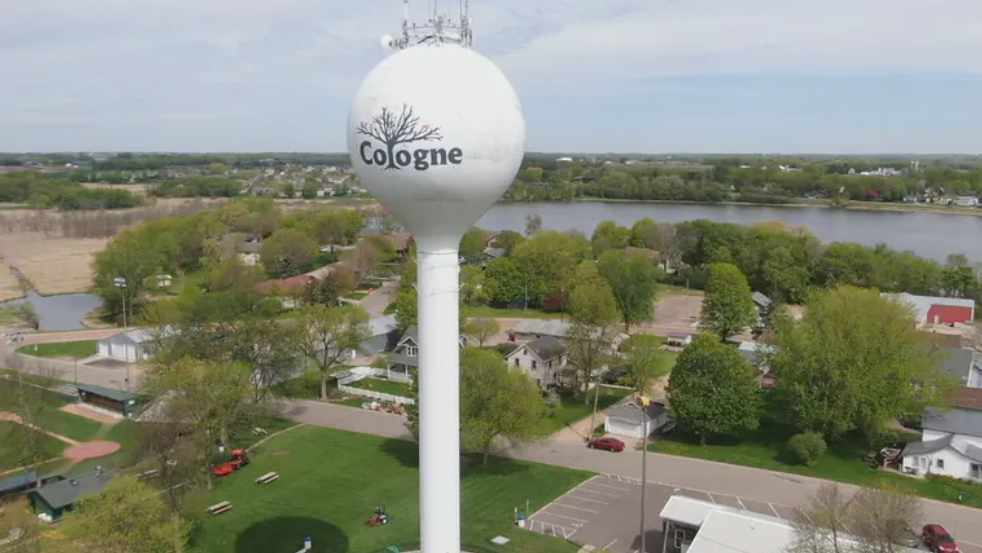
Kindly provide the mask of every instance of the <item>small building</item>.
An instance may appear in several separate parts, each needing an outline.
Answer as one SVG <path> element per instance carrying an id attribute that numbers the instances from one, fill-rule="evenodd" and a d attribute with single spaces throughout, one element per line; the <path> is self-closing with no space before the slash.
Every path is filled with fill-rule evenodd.
<path id="1" fill-rule="evenodd" d="M 564 371 L 567 361 L 565 344 L 558 338 L 546 335 L 522 345 L 507 355 L 505 359 L 509 365 L 522 369 L 537 382 L 540 388 L 544 388 L 550 385 L 560 385 L 565 382 Z"/>
<path id="2" fill-rule="evenodd" d="M 977 196 L 969 195 L 962 196 L 957 196 L 954 201 L 955 205 L 962 207 L 975 207 L 979 206 L 979 199 Z"/>
<path id="3" fill-rule="evenodd" d="M 691 343 L 694 336 L 690 333 L 668 332 L 666 335 L 666 345 L 670 347 L 679 348 L 683 348 Z"/>
<path id="4" fill-rule="evenodd" d="M 922 417 L 922 441 L 907 444 L 901 453 L 903 470 L 907 473 L 923 476 L 935 474 L 977 481 L 982 481 L 982 410 L 955 407 L 944 412 L 928 407 Z"/>
<path id="5" fill-rule="evenodd" d="M 891 298 L 906 304 L 912 308 L 914 312 L 915 320 L 920 324 L 951 324 L 972 322 L 975 317 L 976 305 L 973 299 L 921 296 L 905 293 L 895 294 L 881 293 L 882 296 Z"/>
<path id="6" fill-rule="evenodd" d="M 137 409 L 137 395 L 128 392 L 91 384 L 85 384 L 79 383 L 77 387 L 79 396 L 79 405 L 91 409 L 106 413 L 112 416 L 128 418 L 134 415 Z"/>
<path id="7" fill-rule="evenodd" d="M 130 363 L 136 363 L 152 357 L 152 349 L 153 343 L 160 333 L 159 329 L 141 328 L 123 332 L 98 340 L 97 345 L 97 352 L 100 356 Z"/>
<path id="8" fill-rule="evenodd" d="M 13 501 L 27 494 L 33 489 L 37 488 L 39 481 L 41 486 L 62 480 L 63 476 L 53 475 L 44 475 L 39 477 L 38 473 L 31 469 L 27 469 L 15 475 L 6 477 L 0 480 L 0 502 Z"/>
<path id="9" fill-rule="evenodd" d="M 38 517 L 47 522 L 59 520 L 65 512 L 71 511 L 75 504 L 83 495 L 100 492 L 112 478 L 114 474 L 99 467 L 93 472 L 49 484 L 29 493 L 29 500 Z"/>
<path id="10" fill-rule="evenodd" d="M 372 319 L 368 322 L 370 329 L 370 337 L 362 342 L 358 349 L 362 353 L 368 355 L 379 353 L 393 349 L 398 344 L 400 336 L 397 327 L 397 323 L 394 317 L 390 315 Z"/>
<path id="11" fill-rule="evenodd" d="M 645 412 L 647 412 L 648 436 L 656 432 L 668 423 L 668 411 L 665 405 L 659 402 L 650 402 L 646 409 L 634 402 L 627 402 L 609 408 L 604 411 L 605 416 L 604 427 L 605 432 L 627 437 L 641 439 L 645 437 L 644 425 L 645 421 Z"/>
<path id="12" fill-rule="evenodd" d="M 556 338 L 564 338 L 566 335 L 571 325 L 568 323 L 552 319 L 524 319 L 519 321 L 515 328 L 509 331 L 509 340 L 521 342 L 536 340 L 545 336 L 550 336 Z"/>
<path id="13" fill-rule="evenodd" d="M 155 283 L 157 288 L 161 288 L 163 289 L 171 287 L 173 280 L 171 275 L 167 274 L 155 275 Z"/>
<path id="14" fill-rule="evenodd" d="M 939 346 L 940 358 L 939 363 L 942 369 L 953 377 L 957 379 L 959 385 L 974 388 L 982 388 L 982 355 L 970 348 L 963 347 Z"/>
<path id="15" fill-rule="evenodd" d="M 399 340 L 394 349 L 387 357 L 387 379 L 406 381 L 411 380 L 410 371 L 418 367 L 419 359 L 419 339 L 417 326 L 413 325 L 409 327 Z M 466 347 L 466 336 L 462 335 L 458 338 L 460 347 Z"/>
<path id="16" fill-rule="evenodd" d="M 752 297 L 753 301 L 757 308 L 759 317 L 764 318 L 768 312 L 772 304 L 772 300 L 765 295 L 759 292 L 753 292 Z"/>

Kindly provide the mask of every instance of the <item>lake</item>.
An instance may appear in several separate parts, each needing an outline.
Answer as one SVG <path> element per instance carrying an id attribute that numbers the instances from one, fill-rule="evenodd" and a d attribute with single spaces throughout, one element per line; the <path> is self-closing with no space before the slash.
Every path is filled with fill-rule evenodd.
<path id="1" fill-rule="evenodd" d="M 47 296 L 41 296 L 32 290 L 27 293 L 26 299 L 16 300 L 0 303 L 0 307 L 7 307 L 27 301 L 33 305 L 38 314 L 40 321 L 40 330 L 47 331 L 80 330 L 85 328 L 81 322 L 85 314 L 102 304 L 101 298 L 93 294 L 70 294 Z"/>
<path id="2" fill-rule="evenodd" d="M 767 220 L 781 220 L 791 225 L 807 227 L 823 242 L 856 242 L 870 246 L 883 242 L 898 250 L 910 250 L 921 256 L 943 262 L 947 254 L 964 253 L 973 261 L 982 261 L 982 217 L 974 215 L 950 214 L 912 211 L 897 212 L 829 209 L 813 207 L 787 207 L 699 204 L 657 204 L 635 203 L 572 202 L 568 203 L 513 203 L 496 205 L 479 221 L 478 226 L 486 229 L 524 231 L 526 216 L 532 214 L 541 216 L 544 228 L 558 230 L 576 229 L 590 235 L 597 224 L 604 220 L 612 220 L 623 226 L 630 226 L 639 219 L 649 217 L 659 222 L 674 223 L 697 219 L 705 219 L 746 225 Z"/>

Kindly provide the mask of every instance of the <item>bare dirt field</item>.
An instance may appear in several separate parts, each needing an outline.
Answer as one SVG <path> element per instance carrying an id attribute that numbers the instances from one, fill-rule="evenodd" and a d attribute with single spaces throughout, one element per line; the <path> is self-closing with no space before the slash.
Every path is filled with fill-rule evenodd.
<path id="1" fill-rule="evenodd" d="M 31 233 L 5 233 L 0 236 L 0 251 L 7 266 L 3 272 L 0 289 L 0 295 L 9 288 L 15 294 L 10 297 L 17 297 L 21 295 L 19 286 L 7 267 L 16 267 L 33 283 L 39 293 L 47 295 L 87 291 L 92 282 L 92 256 L 103 249 L 108 241 L 108 238 L 46 238 L 42 235 Z M 8 278 L 14 280 L 8 287 L 6 284 Z"/>
<path id="2" fill-rule="evenodd" d="M 663 334 L 667 332 L 697 332 L 695 325 L 698 321 L 701 311 L 704 293 L 700 291 L 677 291 L 673 289 L 668 289 L 661 293 L 656 301 L 654 316 L 652 322 L 641 325 L 643 329 L 656 334 Z"/>
<path id="3" fill-rule="evenodd" d="M 98 183 L 82 183 L 82 186 L 86 188 L 99 189 L 107 188 L 112 189 L 125 190 L 137 195 L 145 196 L 149 185 L 145 184 L 120 184 Z"/>

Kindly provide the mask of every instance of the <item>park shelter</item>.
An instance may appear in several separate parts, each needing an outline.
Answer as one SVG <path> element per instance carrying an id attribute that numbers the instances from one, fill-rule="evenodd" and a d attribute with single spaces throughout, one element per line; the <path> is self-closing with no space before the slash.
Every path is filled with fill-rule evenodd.
<path id="1" fill-rule="evenodd" d="M 52 521 L 57 520 L 66 512 L 71 510 L 76 502 L 84 495 L 100 492 L 114 475 L 110 472 L 97 467 L 93 472 L 49 484 L 29 493 L 29 497 L 32 507 L 42 519 Z"/>
<path id="2" fill-rule="evenodd" d="M 80 403 L 102 410 L 128 418 L 135 413 L 137 406 L 137 395 L 125 391 L 89 384 L 77 384 Z"/>
<path id="3" fill-rule="evenodd" d="M 17 474 L 0 479 L 0 501 L 8 501 L 16 499 L 27 493 L 32 489 L 37 487 L 39 478 L 42 486 L 48 483 L 59 481 L 63 477 L 52 475 L 46 475 L 38 477 L 38 473 L 31 469 L 25 469 L 24 471 Z"/>

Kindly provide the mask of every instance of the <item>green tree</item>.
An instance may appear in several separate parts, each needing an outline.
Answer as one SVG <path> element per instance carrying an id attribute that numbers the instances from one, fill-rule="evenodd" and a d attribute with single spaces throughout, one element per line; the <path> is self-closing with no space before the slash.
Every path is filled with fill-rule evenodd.
<path id="1" fill-rule="evenodd" d="M 963 254 L 953 254 L 947 256 L 941 276 L 942 285 L 948 295 L 958 297 L 970 297 L 978 294 L 980 286 L 978 273 L 971 265 L 967 257 Z"/>
<path id="2" fill-rule="evenodd" d="M 753 369 L 736 349 L 719 341 L 717 337 L 709 334 L 701 334 L 680 355 L 671 374 L 667 391 L 671 418 L 684 428 L 698 435 L 703 445 L 711 435 L 726 435 L 757 428 L 759 424 L 760 398 L 760 389 Z"/>
<path id="3" fill-rule="evenodd" d="M 631 236 L 631 230 L 625 227 L 616 224 L 616 222 L 609 220 L 605 220 L 600 222 L 595 228 L 591 238 L 592 251 L 595 256 L 598 256 L 605 251 L 610 250 L 619 250 L 627 247 Z"/>
<path id="4" fill-rule="evenodd" d="M 478 342 L 478 347 L 484 347 L 485 343 L 501 332 L 501 327 L 497 320 L 492 318 L 475 318 L 469 320 L 465 325 L 465 334 Z"/>
<path id="5" fill-rule="evenodd" d="M 525 237 L 520 233 L 509 230 L 499 232 L 495 238 L 495 242 L 503 249 L 506 256 L 511 256 L 515 248 L 525 240 Z"/>
<path id="6" fill-rule="evenodd" d="M 662 230 L 658 223 L 649 217 L 645 217 L 635 222 L 631 228 L 629 241 L 631 246 L 639 248 L 643 248 L 660 251 L 662 246 Z"/>
<path id="7" fill-rule="evenodd" d="M 620 317 L 611 289 L 602 278 L 596 277 L 581 283 L 571 291 L 569 303 L 572 319 L 566 335 L 567 362 L 575 371 L 579 389 L 583 392 L 584 402 L 589 402 L 588 390 L 591 383 L 595 382 L 599 372 L 605 368 L 611 361 L 617 336 L 617 323 Z"/>
<path id="8" fill-rule="evenodd" d="M 476 265 L 465 265 L 461 267 L 460 276 L 461 289 L 460 290 L 460 297 L 463 304 L 470 305 L 475 305 L 486 303 L 489 299 L 487 294 L 486 285 L 485 272 L 484 268 Z"/>
<path id="9" fill-rule="evenodd" d="M 464 348 L 461 358 L 461 412 L 462 444 L 465 450 L 481 453 L 485 466 L 494 446 L 500 439 L 506 440 L 511 448 L 518 448 L 548 436 L 549 431 L 542 423 L 546 413 L 547 406 L 539 388 L 529 375 L 519 369 L 511 369 L 498 352 L 479 348 Z"/>
<path id="10" fill-rule="evenodd" d="M 342 295 L 349 291 L 344 289 L 341 280 L 332 272 L 319 279 L 313 280 L 306 285 L 303 294 L 303 299 L 305 303 L 310 304 L 336 305 Z"/>
<path id="11" fill-rule="evenodd" d="M 663 341 L 660 337 L 648 334 L 635 334 L 626 339 L 619 348 L 621 353 L 625 356 L 623 366 L 628 370 L 637 393 L 644 396 L 653 380 L 664 375 L 664 360 L 666 353 L 661 349 Z"/>
<path id="12" fill-rule="evenodd" d="M 525 223 L 525 235 L 529 237 L 533 236 L 537 232 L 542 229 L 542 219 L 540 215 L 536 214 L 530 214 L 526 216 Z"/>
<path id="13" fill-rule="evenodd" d="M 351 351 L 357 349 L 363 341 L 370 337 L 367 313 L 358 306 L 346 304 L 339 306 L 315 305 L 307 307 L 299 317 L 289 323 L 297 327 L 295 333 L 298 351 L 313 362 L 321 374 L 320 391 L 320 400 L 328 400 L 327 380 L 335 368 L 342 364 L 344 360 L 349 358 Z"/>
<path id="14" fill-rule="evenodd" d="M 157 490 L 133 476 L 120 476 L 109 481 L 101 491 L 92 495 L 85 495 L 76 503 L 72 512 L 66 514 L 59 526 L 59 532 L 65 539 L 52 544 L 56 551 L 68 553 L 94 551 L 102 553 L 180 553 L 185 551 L 190 532 L 190 525 L 170 511 Z"/>
<path id="15" fill-rule="evenodd" d="M 513 256 L 527 281 L 529 304 L 540 305 L 545 297 L 553 292 L 561 291 L 563 284 L 577 265 L 588 256 L 590 246 L 584 237 L 550 230 L 539 230 L 532 237 L 516 247 Z"/>
<path id="16" fill-rule="evenodd" d="M 415 286 L 417 278 L 417 265 L 415 259 L 411 259 L 404 263 L 394 303 L 395 316 L 399 332 L 404 333 L 408 328 L 417 324 L 418 320 L 418 296 Z"/>
<path id="17" fill-rule="evenodd" d="M 807 268 L 794 259 L 789 250 L 783 247 L 778 247 L 768 252 L 761 271 L 762 276 L 767 285 L 767 291 L 770 298 L 776 301 L 781 301 L 791 303 L 801 303 L 806 299 L 810 280 L 810 276 Z"/>
<path id="18" fill-rule="evenodd" d="M 309 269 L 316 255 L 318 248 L 311 238 L 301 231 L 289 229 L 275 231 L 267 240 L 263 241 L 260 251 L 260 258 L 269 276 L 273 278 L 283 278 L 300 274 Z"/>
<path id="19" fill-rule="evenodd" d="M 625 332 L 630 333 L 630 326 L 652 319 L 654 304 L 657 291 L 658 268 L 642 253 L 638 252 L 631 255 L 617 251 L 609 251 L 602 254 L 598 263 L 599 271 L 609 285 L 623 320 Z"/>
<path id="20" fill-rule="evenodd" d="M 486 246 L 485 231 L 475 226 L 471 226 L 465 233 L 460 241 L 459 250 L 460 256 L 467 260 L 475 259 L 483 253 Z"/>
<path id="21" fill-rule="evenodd" d="M 312 182 L 306 182 L 303 186 L 301 190 L 301 194 L 302 198 L 307 199 L 313 199 L 317 198 L 317 193 L 319 189 L 316 183 Z"/>
<path id="22" fill-rule="evenodd" d="M 488 263 L 484 273 L 484 290 L 489 300 L 496 303 L 505 304 L 511 304 L 524 301 L 526 296 L 527 279 L 516 260 L 510 257 L 501 257 Z"/>
<path id="23" fill-rule="evenodd" d="M 95 292 L 102 298 L 104 311 L 112 318 L 125 316 L 129 322 L 137 310 L 134 306 L 140 299 L 147 287 L 148 279 L 163 269 L 166 259 L 161 250 L 169 245 L 168 238 L 138 229 L 125 229 L 112 240 L 103 251 L 96 254 L 93 264 L 95 274 L 93 279 Z"/>
<path id="24" fill-rule="evenodd" d="M 775 391 L 783 407 L 784 416 L 800 431 L 818 431 L 833 441 L 852 429 L 872 438 L 900 417 L 921 414 L 926 406 L 945 404 L 955 384 L 938 365 L 938 353 L 920 337 L 915 327 L 910 306 L 882 297 L 875 291 L 845 286 L 816 294 L 808 304 L 807 314 L 799 322 L 784 314 L 775 315 L 774 352 L 771 357 L 772 368 L 780 385 Z"/>
<path id="25" fill-rule="evenodd" d="M 758 315 L 746 277 L 735 265 L 721 263 L 716 263 L 709 266 L 705 300 L 703 305 L 702 322 L 703 327 L 717 335 L 720 340 L 724 341 L 756 323 Z"/>

